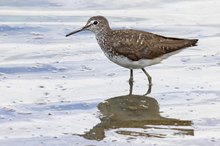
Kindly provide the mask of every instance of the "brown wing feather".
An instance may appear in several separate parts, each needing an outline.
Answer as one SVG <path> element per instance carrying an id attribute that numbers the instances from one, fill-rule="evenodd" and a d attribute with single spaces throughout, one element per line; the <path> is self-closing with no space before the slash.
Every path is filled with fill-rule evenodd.
<path id="1" fill-rule="evenodd" d="M 141 31 L 127 30 L 122 30 L 118 31 L 114 31 L 114 34 L 112 38 L 113 48 L 114 50 L 117 54 L 125 56 L 134 61 L 136 61 L 142 59 L 153 59 L 161 56 L 167 53 L 168 53 L 187 47 L 194 46 L 198 40 L 196 39 L 191 39 L 193 40 L 187 39 L 171 38 L 157 35 L 155 34 L 150 33 Z"/>

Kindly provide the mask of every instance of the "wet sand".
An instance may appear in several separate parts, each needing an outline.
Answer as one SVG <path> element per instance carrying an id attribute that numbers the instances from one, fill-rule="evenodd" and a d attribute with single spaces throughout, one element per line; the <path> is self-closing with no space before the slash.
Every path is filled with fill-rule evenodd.
<path id="1" fill-rule="evenodd" d="M 0 145 L 5 146 L 17 145 L 15 146 L 64 145 L 68 146 L 77 145 L 93 145 L 100 146 L 107 145 L 111 146 L 120 145 L 154 146 L 158 145 L 167 146 L 173 145 L 186 146 L 216 146 L 220 145 L 220 116 L 219 112 L 220 106 L 220 82 L 219 78 L 220 66 L 220 29 L 220 12 L 217 0 L 211 1 L 194 0 L 190 1 L 170 1 L 166 3 L 158 0 L 154 2 L 141 0 L 137 3 L 128 3 L 124 1 L 101 2 L 103 1 L 92 2 L 88 1 L 82 2 L 63 1 L 59 0 L 53 1 L 46 0 L 38 1 L 30 0 L 26 2 L 15 1 L 11 2 L 4 0 L 0 2 L 0 40 L 1 44 L 0 67 Z M 134 70 L 134 81 L 133 94 L 129 96 L 129 70 L 120 67 L 112 63 L 106 58 L 97 44 L 94 35 L 88 32 L 78 34 L 69 38 L 65 38 L 65 34 L 85 24 L 88 18 L 94 15 L 103 15 L 108 18 L 112 27 L 116 29 L 123 28 L 130 28 L 139 29 L 171 37 L 199 38 L 198 46 L 186 49 L 159 64 L 146 68 L 151 75 L 153 80 L 152 92 L 146 96 L 142 95 L 148 90 L 147 80 L 141 70 Z"/>

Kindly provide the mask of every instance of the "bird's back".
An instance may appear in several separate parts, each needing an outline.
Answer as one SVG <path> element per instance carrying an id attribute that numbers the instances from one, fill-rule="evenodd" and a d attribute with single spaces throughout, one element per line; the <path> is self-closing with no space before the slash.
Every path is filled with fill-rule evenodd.
<path id="1" fill-rule="evenodd" d="M 196 45 L 196 44 L 198 40 L 196 39 L 185 39 L 166 37 L 159 35 L 147 32 L 136 30 L 129 29 L 127 30 L 113 30 L 107 35 L 108 37 L 105 42 L 106 48 L 111 50 L 117 55 L 122 55 L 130 59 L 131 60 L 136 61 L 142 59 L 153 59 L 161 56 L 165 54 L 169 53 L 188 47 Z"/>

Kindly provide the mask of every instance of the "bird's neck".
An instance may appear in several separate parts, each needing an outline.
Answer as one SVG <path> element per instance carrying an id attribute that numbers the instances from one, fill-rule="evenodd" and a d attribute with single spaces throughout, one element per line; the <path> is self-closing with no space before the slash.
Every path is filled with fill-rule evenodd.
<path id="1" fill-rule="evenodd" d="M 106 48 L 107 49 L 109 48 L 105 46 L 109 43 L 109 35 L 110 37 L 113 30 L 111 29 L 108 30 L 103 30 L 103 32 L 95 33 L 96 39 L 101 49 L 105 52 L 106 52 Z"/>
<path id="2" fill-rule="evenodd" d="M 104 37 L 108 35 L 110 32 L 111 34 L 112 29 L 109 27 L 103 27 L 105 28 L 101 28 L 99 31 L 95 32 L 96 37 Z"/>

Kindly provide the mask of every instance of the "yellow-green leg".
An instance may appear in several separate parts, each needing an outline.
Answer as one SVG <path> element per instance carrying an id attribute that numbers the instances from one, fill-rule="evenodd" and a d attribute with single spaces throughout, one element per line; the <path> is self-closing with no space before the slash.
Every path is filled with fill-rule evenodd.
<path id="1" fill-rule="evenodd" d="M 149 84 L 147 93 L 145 95 L 149 94 L 150 92 L 151 94 L 152 82 L 152 78 L 143 67 L 142 70 L 144 72 L 148 79 Z"/>
<path id="2" fill-rule="evenodd" d="M 133 69 L 130 69 L 130 76 L 129 81 L 130 89 L 129 94 L 132 94 L 133 88 L 133 81 L 134 83 L 133 78 Z"/>
<path id="3" fill-rule="evenodd" d="M 152 78 L 151 77 L 143 67 L 142 70 L 145 74 L 147 76 L 150 87 L 152 84 Z"/>

